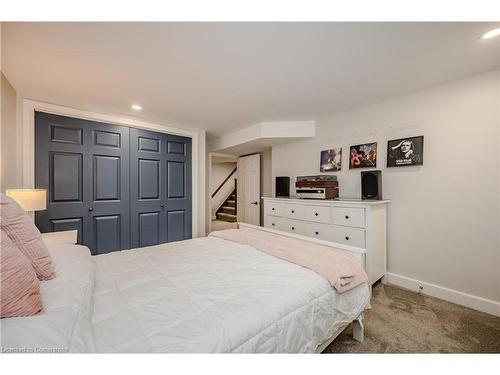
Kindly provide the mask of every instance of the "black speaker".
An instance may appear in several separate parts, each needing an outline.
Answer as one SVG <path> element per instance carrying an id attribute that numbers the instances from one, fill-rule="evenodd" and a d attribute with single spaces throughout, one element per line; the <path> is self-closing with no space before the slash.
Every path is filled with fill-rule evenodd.
<path id="1" fill-rule="evenodd" d="M 361 172 L 361 189 L 362 199 L 381 200 L 382 198 L 382 178 L 380 170 L 375 170 L 373 171 L 365 171 Z"/>
<path id="2" fill-rule="evenodd" d="M 275 183 L 276 197 L 289 197 L 290 195 L 290 178 L 288 177 L 276 177 Z"/>

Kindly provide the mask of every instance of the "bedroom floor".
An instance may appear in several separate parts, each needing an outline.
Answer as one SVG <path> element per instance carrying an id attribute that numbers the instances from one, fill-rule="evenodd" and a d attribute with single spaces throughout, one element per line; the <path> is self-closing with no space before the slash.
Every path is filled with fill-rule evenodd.
<path id="1" fill-rule="evenodd" d="M 322 353 L 500 353 L 500 318 L 437 299 L 379 283 L 373 288 L 372 309 L 365 313 L 365 339 L 363 343 L 356 342 L 352 337 L 352 324 L 325 349 Z"/>
<path id="2" fill-rule="evenodd" d="M 233 229 L 237 228 L 237 223 L 228 222 L 219 220 L 212 220 L 211 226 L 211 230 L 214 231 L 229 229 Z"/>

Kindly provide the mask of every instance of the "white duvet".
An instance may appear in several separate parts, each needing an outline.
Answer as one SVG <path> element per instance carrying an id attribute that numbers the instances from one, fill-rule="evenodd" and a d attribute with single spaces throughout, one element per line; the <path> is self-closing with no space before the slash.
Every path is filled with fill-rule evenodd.
<path id="1" fill-rule="evenodd" d="M 359 315 L 369 303 L 369 290 L 366 283 L 343 294 L 337 294 L 325 278 L 310 270 L 263 253 L 251 247 L 211 237 L 196 239 L 91 257 L 86 247 L 71 245 L 54 245 L 50 250 L 56 264 L 57 279 L 41 283 L 45 309 L 43 314 L 37 317 L 1 319 L 2 351 L 36 351 L 37 347 L 50 351 L 93 352 L 187 352 L 191 353 L 234 352 L 289 352 L 315 352 L 318 347 Z"/>

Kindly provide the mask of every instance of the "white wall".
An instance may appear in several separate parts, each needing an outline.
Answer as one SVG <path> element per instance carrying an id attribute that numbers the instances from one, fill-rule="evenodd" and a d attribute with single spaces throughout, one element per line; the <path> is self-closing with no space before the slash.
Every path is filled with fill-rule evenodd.
<path id="1" fill-rule="evenodd" d="M 343 160 L 342 171 L 338 173 L 341 197 L 360 197 L 360 170 L 348 170 L 348 145 L 377 141 L 379 153 L 377 167 L 383 171 L 383 196 L 391 201 L 388 212 L 388 271 L 392 273 L 495 301 L 500 301 L 500 256 L 499 235 L 500 157 L 499 153 L 500 131 L 500 70 L 495 70 L 374 105 L 323 119 L 317 122 L 317 138 L 272 147 L 273 176 L 290 176 L 294 182 L 296 175 L 319 174 L 320 151 L 336 146 L 343 146 Z M 385 168 L 387 140 L 424 134 L 424 166 Z"/>
<path id="2" fill-rule="evenodd" d="M 224 180 L 233 170 L 236 166 L 236 162 L 224 162 L 222 163 L 214 163 L 212 166 L 210 181 L 210 194 L 213 194 L 215 191 Z M 237 178 L 234 176 L 233 174 L 234 178 Z"/>
<path id="3" fill-rule="evenodd" d="M 17 121 L 17 94 L 15 90 L 1 71 L 0 73 L 1 87 L 1 109 L 0 144 L 1 150 L 0 189 L 3 193 L 7 188 L 18 188 L 22 187 L 22 172 L 19 159 L 21 155 L 20 151 L 18 147 L 19 140 Z"/>

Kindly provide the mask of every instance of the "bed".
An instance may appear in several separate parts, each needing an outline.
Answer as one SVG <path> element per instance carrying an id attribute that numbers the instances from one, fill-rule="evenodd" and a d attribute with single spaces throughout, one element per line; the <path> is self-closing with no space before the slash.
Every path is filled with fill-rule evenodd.
<path id="1" fill-rule="evenodd" d="M 46 240 L 55 265 L 57 276 L 54 280 L 40 282 L 45 310 L 41 315 L 30 317 L 1 319 L 2 351 L 7 352 L 86 352 L 113 353 L 117 352 L 160 353 L 304 353 L 321 352 L 349 323 L 354 322 L 354 337 L 362 341 L 362 313 L 369 306 L 370 287 L 365 283 L 339 295 L 324 277 L 311 270 L 264 253 L 248 245 L 240 244 L 213 237 L 207 237 L 112 253 L 92 257 L 86 247 L 72 244 L 52 237 Z M 324 244 L 340 248 L 355 257 L 359 255 L 359 249 L 328 243 Z M 297 236 L 240 223 L 240 227 L 249 227 L 290 237 Z"/>

